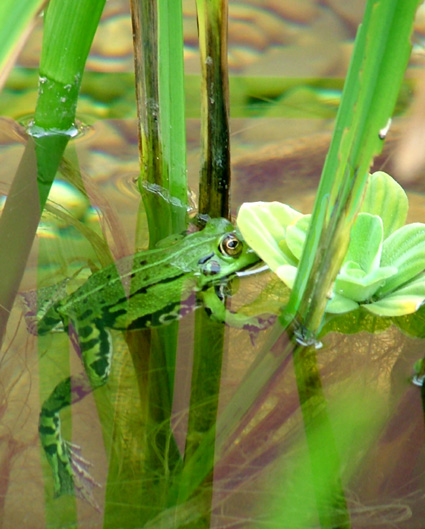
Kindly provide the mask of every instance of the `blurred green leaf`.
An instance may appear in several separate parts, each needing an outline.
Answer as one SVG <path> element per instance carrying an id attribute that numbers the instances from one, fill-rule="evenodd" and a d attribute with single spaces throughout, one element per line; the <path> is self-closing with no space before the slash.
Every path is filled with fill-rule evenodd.
<path id="1" fill-rule="evenodd" d="M 46 0 L 2 0 L 0 4 L 0 90 L 7 78 L 9 72 L 13 65 L 14 60 L 24 44 L 32 28 L 37 14 L 46 2 Z"/>

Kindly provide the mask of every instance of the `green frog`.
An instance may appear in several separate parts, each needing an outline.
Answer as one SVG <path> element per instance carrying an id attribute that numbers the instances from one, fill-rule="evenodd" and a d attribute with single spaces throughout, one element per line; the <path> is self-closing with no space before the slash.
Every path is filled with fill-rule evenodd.
<path id="1" fill-rule="evenodd" d="M 42 406 L 39 424 L 40 439 L 54 476 L 55 495 L 75 494 L 86 499 L 87 484 L 91 479 L 87 471 L 87 462 L 81 457 L 78 447 L 63 439 L 61 434 L 60 413 L 62 409 L 82 399 L 89 393 L 107 382 L 111 367 L 112 349 L 110 329 L 126 331 L 162 326 L 177 320 L 202 305 L 213 318 L 250 331 L 259 330 L 270 324 L 264 319 L 232 313 L 225 308 L 223 292 L 229 279 L 238 272 L 248 268 L 259 262 L 259 258 L 240 237 L 231 223 L 224 219 L 213 219 L 208 221 L 204 229 L 175 239 L 156 249 L 138 252 L 92 274 L 83 285 L 66 297 L 63 290 L 36 314 L 38 334 L 45 334 L 61 326 L 70 336 L 80 354 L 85 373 L 71 376 L 58 384 Z"/>

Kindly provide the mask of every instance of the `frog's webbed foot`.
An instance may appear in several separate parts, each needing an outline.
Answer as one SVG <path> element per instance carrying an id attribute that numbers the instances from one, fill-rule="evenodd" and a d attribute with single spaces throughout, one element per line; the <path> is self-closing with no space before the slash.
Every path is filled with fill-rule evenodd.
<path id="1" fill-rule="evenodd" d="M 81 456 L 81 450 L 79 446 L 70 442 L 66 442 L 69 452 L 73 481 L 75 495 L 79 498 L 86 501 L 97 510 L 101 510 L 100 509 L 93 495 L 94 487 L 102 487 L 91 475 L 88 469 L 94 465 Z"/>
<path id="2" fill-rule="evenodd" d="M 53 473 L 54 485 L 54 495 L 57 497 L 67 494 L 74 495 L 86 501 L 99 511 L 99 507 L 93 496 L 93 489 L 100 486 L 92 477 L 89 472 L 90 463 L 82 457 L 80 447 L 63 439 L 60 432 L 60 419 L 58 413 L 50 414 L 44 407 L 40 415 L 39 431 L 41 441 L 47 458 Z"/>
<path id="3" fill-rule="evenodd" d="M 109 375 L 112 350 L 109 333 L 104 329 L 99 321 L 75 325 L 76 334 L 79 338 L 79 347 L 86 372 L 69 377 L 58 384 L 44 403 L 40 414 L 39 431 L 41 442 L 53 473 L 55 488 L 55 495 L 73 494 L 87 501 L 96 507 L 92 492 L 96 483 L 90 475 L 88 470 L 90 465 L 81 455 L 80 448 L 64 440 L 61 435 L 60 416 L 61 410 L 73 403 L 78 402 L 94 390 L 105 384 Z"/>
<path id="4" fill-rule="evenodd" d="M 64 494 L 73 494 L 87 501 L 94 507 L 98 508 L 92 493 L 96 482 L 90 475 L 89 471 L 90 464 L 82 456 L 79 447 L 70 443 L 63 439 L 61 434 L 60 411 L 71 404 L 79 401 L 96 388 L 101 386 L 106 380 L 106 376 L 95 378 L 91 376 L 91 383 L 85 372 L 68 378 L 57 385 L 49 397 L 44 403 L 40 414 L 39 429 L 40 439 L 53 473 L 55 496 L 60 496 Z M 109 363 L 105 363 L 107 374 L 109 371 Z"/>
<path id="5" fill-rule="evenodd" d="M 63 331 L 63 324 L 59 315 L 56 310 L 58 302 L 65 298 L 67 294 L 67 284 L 70 279 L 66 279 L 52 286 L 39 289 L 20 292 L 19 300 L 23 310 L 24 317 L 28 332 L 34 335 L 38 334 L 42 335 L 52 331 Z"/>
<path id="6" fill-rule="evenodd" d="M 93 479 L 88 470 L 92 464 L 82 457 L 80 447 L 67 441 L 62 440 L 61 444 L 62 450 L 58 451 L 56 461 L 54 455 L 48 456 L 49 462 L 53 470 L 54 486 L 54 493 L 56 498 L 66 494 L 74 495 L 79 498 L 85 500 L 97 510 L 100 509 L 93 495 L 94 488 L 101 486 Z"/>
<path id="7" fill-rule="evenodd" d="M 227 309 L 226 308 L 223 302 L 213 289 L 211 289 L 204 292 L 203 295 L 204 306 L 210 317 L 216 321 L 220 321 L 231 327 L 245 330 L 249 332 L 252 342 L 254 342 L 256 335 L 261 331 L 271 326 L 276 320 L 277 316 L 273 314 L 263 314 L 259 316 L 249 316 L 240 312 L 233 312 Z"/>

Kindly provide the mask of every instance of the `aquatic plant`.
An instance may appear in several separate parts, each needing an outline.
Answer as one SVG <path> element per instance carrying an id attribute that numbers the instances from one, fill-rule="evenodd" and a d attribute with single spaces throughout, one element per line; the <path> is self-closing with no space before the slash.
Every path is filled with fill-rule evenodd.
<path id="1" fill-rule="evenodd" d="M 392 192 L 382 191 L 380 211 L 375 202 L 358 214 L 371 158 L 381 150 L 387 121 L 392 114 L 410 50 L 409 37 L 418 0 L 369 0 L 362 28 L 359 33 L 329 154 L 311 219 L 287 206 L 272 206 L 271 220 L 256 237 L 270 241 L 272 259 L 278 274 L 293 286 L 286 314 L 270 333 L 270 338 L 225 407 L 217 417 L 225 329 L 206 320 L 205 312 L 199 311 L 195 327 L 192 388 L 185 448 L 178 450 L 171 425 L 177 329 L 147 336 L 126 336 L 135 368 L 127 382 L 124 369 L 111 385 L 113 397 L 111 406 L 103 393 L 95 395 L 103 427 L 108 466 L 103 527 L 210 527 L 215 463 L 224 460 L 229 442 L 238 438 L 246 417 L 254 417 L 271 382 L 280 372 L 286 358 L 292 355 L 311 462 L 318 514 L 322 527 L 349 527 L 349 517 L 340 475 L 340 457 L 329 421 L 315 357 L 315 338 L 325 310 L 350 310 L 356 306 L 380 307 L 385 301 L 395 311 L 395 293 L 405 296 L 401 306 L 406 310 L 408 295 L 417 308 L 424 298 L 414 300 L 423 267 L 419 249 L 423 249 L 423 228 L 404 230 L 403 197 L 392 184 Z M 181 3 L 133 0 L 137 87 L 141 152 L 141 190 L 147 211 L 151 244 L 186 225 L 186 182 L 181 21 Z M 18 245 L 30 248 L 36 225 L 74 124 L 78 92 L 86 57 L 105 0 L 77 3 L 73 0 L 51 0 L 44 16 L 45 38 L 40 66 L 40 92 L 26 157 L 35 162 L 31 180 L 25 164 L 21 164 L 23 181 L 15 183 L 17 203 L 35 214 L 32 233 L 28 223 L 11 219 L 0 232 L 6 244 L 12 228 Z M 204 86 L 203 93 L 203 155 L 199 213 L 214 216 L 227 216 L 229 199 L 228 108 L 226 70 L 226 29 L 227 1 L 197 1 Z M 28 254 L 13 252 L 8 247 L 9 265 L 15 278 L 0 287 L 0 312 L 8 313 Z M 59 518 L 57 504 L 51 500 L 50 475 L 46 473 L 46 522 L 49 527 L 78 526 L 75 504 L 69 501 L 69 511 Z M 38 209 L 24 205 L 21 192 L 29 180 L 35 185 L 32 195 Z M 313 348 L 304 346 L 293 331 L 296 323 L 301 330 L 311 331 Z M 51 385 L 51 371 L 40 364 L 40 388 Z M 20 211 L 11 205 L 14 193 L 9 193 L 7 213 Z M 395 222 L 387 214 L 396 203 L 398 208 Z M 329 302 L 325 298 L 340 268 Z M 344 248 L 351 229 L 352 248 Z M 322 428 L 316 438 L 313 430 L 318 421 Z M 32 1 L 33 10 L 44 2 Z M 312 516 L 303 504 L 307 520 Z M 19 2 L 7 0 L 8 7 Z M 11 292 L 1 297 L 7 286 Z"/>
<path id="2" fill-rule="evenodd" d="M 350 243 L 326 305 L 326 312 L 336 314 L 348 312 L 361 306 L 378 316 L 399 316 L 413 313 L 425 302 L 425 223 L 405 224 L 408 210 L 408 200 L 405 191 L 390 175 L 380 171 L 370 175 L 361 208 L 351 230 Z M 251 246 L 289 288 L 293 287 L 312 216 L 303 214 L 288 205 L 277 202 L 255 202 L 242 204 L 237 219 L 237 224 L 243 235 Z"/>

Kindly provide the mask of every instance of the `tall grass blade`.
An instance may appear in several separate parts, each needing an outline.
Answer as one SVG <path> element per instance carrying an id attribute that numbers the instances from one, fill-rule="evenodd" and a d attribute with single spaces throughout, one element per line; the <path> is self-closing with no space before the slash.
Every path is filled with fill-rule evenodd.
<path id="1" fill-rule="evenodd" d="M 318 515 L 322 528 L 350 527 L 350 519 L 346 504 L 340 476 L 339 455 L 328 414 L 316 359 L 315 336 L 320 327 L 327 301 L 327 297 L 347 251 L 351 228 L 359 210 L 370 166 L 374 157 L 381 150 L 408 60 L 411 47 L 409 39 L 418 0 L 369 0 L 361 27 L 358 33 L 329 152 L 323 170 L 309 231 L 289 303 L 281 318 L 284 325 L 291 321 L 298 342 L 308 347 L 298 347 L 294 352 L 294 364 L 310 459 Z M 320 439 L 314 434 L 319 418 L 322 429 Z M 323 457 L 329 461 L 328 465 L 323 465 Z"/>

